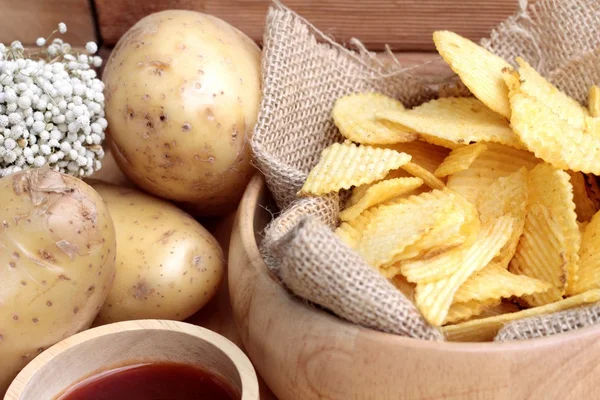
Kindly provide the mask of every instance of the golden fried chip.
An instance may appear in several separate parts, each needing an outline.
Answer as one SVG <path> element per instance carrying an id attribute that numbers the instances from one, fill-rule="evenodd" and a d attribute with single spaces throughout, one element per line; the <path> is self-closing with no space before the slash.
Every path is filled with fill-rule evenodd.
<path id="1" fill-rule="evenodd" d="M 356 248 L 357 245 L 362 235 L 360 231 L 351 225 L 345 222 L 344 222 L 335 230 L 335 234 L 345 243 L 352 248 Z"/>
<path id="2" fill-rule="evenodd" d="M 578 221 L 584 222 L 585 221 L 590 221 L 591 219 L 598 210 L 592 200 L 588 197 L 585 180 L 585 176 L 580 172 L 567 171 L 570 176 L 570 180 L 573 187 L 573 199 L 576 207 L 575 209 Z"/>
<path id="3" fill-rule="evenodd" d="M 509 176 L 499 178 L 488 187 L 487 190 L 482 192 L 476 203 L 477 208 L 482 224 L 504 215 L 509 215 L 514 218 L 512 235 L 505 245 L 493 260 L 501 266 L 507 268 L 515 253 L 518 243 L 523 231 L 527 210 L 527 203 L 529 190 L 528 185 L 528 172 L 526 168 L 522 166 L 520 170 Z"/>
<path id="4" fill-rule="evenodd" d="M 495 236 L 488 237 L 493 225 L 496 221 L 491 221 L 481 227 L 474 241 L 463 245 L 430 258 L 409 260 L 403 262 L 401 271 L 408 281 L 420 284 L 423 284 L 440 281 L 450 277 L 458 271 L 465 267 L 465 260 L 470 257 L 479 263 L 485 263 L 485 265 L 476 265 L 476 271 L 487 265 L 500 250 L 507 240 L 502 240 L 504 234 L 499 234 L 492 232 Z M 500 237 L 503 242 L 490 244 L 491 240 L 497 237 Z M 489 244 L 489 248 L 485 249 L 482 248 L 484 244 Z M 484 226 L 488 228 L 484 232 Z"/>
<path id="5" fill-rule="evenodd" d="M 449 155 L 435 171 L 434 175 L 439 178 L 440 178 L 468 169 L 478 156 L 488 148 L 484 143 L 476 143 L 452 151 Z"/>
<path id="6" fill-rule="evenodd" d="M 448 312 L 448 314 L 444 323 L 454 323 L 469 319 L 482 313 L 487 309 L 496 307 L 501 304 L 501 299 L 488 299 L 482 302 L 474 300 L 464 303 L 456 303 L 452 304 Z"/>
<path id="7" fill-rule="evenodd" d="M 568 291 L 571 295 L 585 292 L 592 289 L 600 288 L 600 213 L 596 213 L 589 223 L 584 229 L 581 241 L 579 269 L 578 272 L 578 279 Z"/>
<path id="8" fill-rule="evenodd" d="M 589 114 L 593 117 L 600 117 L 600 87 L 593 84 L 590 88 L 588 98 L 588 108 Z"/>
<path id="9" fill-rule="evenodd" d="M 425 141 L 419 140 L 414 140 L 416 141 L 391 145 L 377 146 L 376 147 L 388 148 L 393 150 L 411 155 L 411 161 L 421 166 L 431 173 L 433 173 L 444 160 L 450 152 L 448 148 L 431 144 Z"/>
<path id="10" fill-rule="evenodd" d="M 494 307 L 487 308 L 480 314 L 475 318 L 486 318 L 499 315 L 516 312 L 520 311 L 521 309 L 518 305 L 508 300 L 503 300 L 500 304 Z"/>
<path id="11" fill-rule="evenodd" d="M 395 275 L 391 280 L 395 287 L 399 289 L 408 299 L 414 302 L 414 298 L 415 284 L 409 282 L 401 275 Z"/>
<path id="12" fill-rule="evenodd" d="M 406 154 L 387 149 L 380 149 L 367 146 L 358 146 L 349 142 L 341 143 L 335 143 L 323 150 L 319 163 L 311 170 L 305 183 L 298 195 L 322 195 L 375 181 L 383 178 L 391 170 L 397 169 L 410 161 L 411 157 Z"/>
<path id="13" fill-rule="evenodd" d="M 600 174 L 600 136 L 588 134 L 581 128 L 575 128 L 551 109 L 539 101 L 518 91 L 510 96 L 512 109 L 511 125 L 527 148 L 540 158 L 558 168 L 589 173 Z"/>
<path id="14" fill-rule="evenodd" d="M 430 231 L 436 225 L 439 218 L 445 214 L 453 204 L 454 198 L 453 193 L 442 191 L 436 191 L 418 196 L 412 196 L 396 204 L 379 206 L 371 211 L 372 215 L 359 243 L 357 250 L 365 260 L 369 264 L 376 268 L 393 262 L 395 256 L 403 252 L 406 247 L 413 244 Z"/>
<path id="15" fill-rule="evenodd" d="M 454 325 L 449 325 L 442 328 L 447 340 L 451 341 L 472 342 L 491 341 L 505 324 L 512 321 L 534 316 L 554 313 L 583 305 L 596 302 L 600 300 L 600 289 L 596 289 L 575 296 L 542 306 L 528 309 L 517 312 L 499 315 L 487 318 L 476 319 Z"/>
<path id="16" fill-rule="evenodd" d="M 508 271 L 503 267 L 495 263 L 491 263 L 480 271 L 469 278 L 457 291 L 454 298 L 454 302 L 459 303 L 464 303 L 474 301 L 482 302 L 487 300 L 513 297 L 520 297 L 537 293 L 542 293 L 553 287 L 549 283 L 523 275 L 517 275 Z"/>
<path id="17" fill-rule="evenodd" d="M 512 272 L 543 280 L 552 284 L 554 288 L 544 293 L 526 297 L 527 303 L 535 306 L 557 301 L 565 292 L 566 287 L 573 284 L 577 278 L 578 255 L 581 237 L 577 222 L 571 184 L 567 173 L 545 163 L 537 165 L 529 174 L 529 187 L 528 210 L 523 233 L 510 267 Z"/>
<path id="18" fill-rule="evenodd" d="M 445 183 L 430 172 L 424 168 L 412 162 L 409 162 L 401 166 L 401 168 L 410 174 L 414 176 L 422 179 L 425 183 L 427 185 L 433 189 L 441 190 L 445 188 Z"/>
<path id="19" fill-rule="evenodd" d="M 448 267 L 454 270 L 452 274 L 441 279 L 427 283 L 417 282 L 415 297 L 417 307 L 429 323 L 435 326 L 440 326 L 445 321 L 456 291 L 474 273 L 485 267 L 494 257 L 510 237 L 512 228 L 512 218 L 506 216 L 498 219 L 494 222 L 483 225 L 476 241 L 470 246 L 459 252 L 453 257 L 448 257 Z M 408 281 L 412 281 L 411 277 L 406 274 L 403 267 L 402 272 L 406 277 Z M 455 251 L 451 251 L 443 253 L 440 257 Z M 458 268 L 452 265 L 459 263 Z"/>
<path id="20" fill-rule="evenodd" d="M 519 92 L 549 108 L 552 112 L 565 121 L 574 128 L 583 129 L 585 124 L 585 118 L 588 114 L 587 110 L 583 107 L 575 100 L 561 91 L 545 79 L 522 58 L 517 57 L 516 60 L 520 67 L 518 71 L 520 79 Z"/>
<path id="21" fill-rule="evenodd" d="M 502 71 L 512 69 L 509 63 L 468 39 L 449 31 L 436 31 L 433 35 L 433 39 L 438 52 L 476 97 L 492 110 L 505 117 L 510 117 L 510 108 L 508 100 L 508 91 L 502 76 Z"/>
<path id="22" fill-rule="evenodd" d="M 384 111 L 376 113 L 377 118 L 404 125 L 420 133 L 452 141 L 458 144 L 467 144 L 480 141 L 495 142 L 518 148 L 523 148 L 523 144 L 519 140 L 510 127 L 508 121 L 503 117 L 492 111 L 476 98 L 441 98 L 430 101 L 410 110 L 402 110 Z"/>
<path id="23" fill-rule="evenodd" d="M 529 152 L 515 149 L 510 147 L 493 143 L 486 143 L 487 148 L 472 164 L 467 170 L 461 171 L 449 176 L 447 183 L 448 187 L 457 192 L 470 201 L 477 204 L 482 194 L 488 191 L 489 187 L 500 177 L 506 177 L 511 175 L 518 171 L 521 167 L 526 167 L 529 171 L 542 161 L 538 159 Z"/>
<path id="24" fill-rule="evenodd" d="M 423 179 L 411 177 L 412 178 L 399 178 L 388 180 L 384 180 L 374 184 L 368 188 L 364 194 L 359 192 L 360 199 L 351 206 L 340 213 L 339 218 L 343 221 L 351 220 L 359 216 L 365 210 L 374 205 L 382 203 L 406 193 L 408 193 L 420 187 L 423 183 Z M 353 195 L 350 200 L 351 203 Z"/>
<path id="25" fill-rule="evenodd" d="M 386 144 L 412 141 L 417 138 L 416 134 L 409 129 L 399 125 L 375 119 L 375 113 L 380 111 L 399 110 L 404 110 L 403 105 L 399 101 L 379 93 L 356 93 L 341 98 L 337 100 L 332 111 L 332 116 L 336 125 L 344 137 L 354 142 L 364 144 Z"/>
<path id="26" fill-rule="evenodd" d="M 425 134 L 420 132 L 418 135 L 419 140 L 421 140 L 427 143 L 448 149 L 453 150 L 464 146 L 464 144 L 455 143 L 455 142 L 445 139 L 430 135 Z"/>

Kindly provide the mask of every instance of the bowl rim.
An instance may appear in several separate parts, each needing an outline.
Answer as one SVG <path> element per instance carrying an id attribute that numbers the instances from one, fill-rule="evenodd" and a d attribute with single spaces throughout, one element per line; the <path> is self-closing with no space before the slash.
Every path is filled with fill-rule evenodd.
<path id="1" fill-rule="evenodd" d="M 282 286 L 272 275 L 264 261 L 258 247 L 256 239 L 255 220 L 256 209 L 260 206 L 259 202 L 264 193 L 269 191 L 262 174 L 258 172 L 251 180 L 241 201 L 238 212 L 238 223 L 240 227 L 241 241 L 252 266 L 258 273 L 270 278 L 260 280 L 280 295 L 285 296 L 297 312 L 305 314 L 319 314 L 323 322 L 329 325 L 330 329 L 334 330 L 339 327 L 356 329 L 360 336 L 376 342 L 385 342 L 389 344 L 439 351 L 456 352 L 498 352 L 531 350 L 539 348 L 552 348 L 592 336 L 600 335 L 600 324 L 556 335 L 546 337 L 502 342 L 469 342 L 431 341 L 407 337 L 379 331 L 348 322 L 334 315 L 306 304 Z"/>
<path id="2" fill-rule="evenodd" d="M 136 320 L 117 322 L 92 328 L 73 335 L 53 345 L 38 355 L 24 367 L 14 379 L 9 386 L 4 399 L 9 400 L 19 399 L 25 389 L 39 370 L 67 350 L 99 337 L 125 332 L 138 331 L 162 331 L 183 333 L 205 341 L 222 351 L 233 364 L 240 378 L 242 393 L 241 400 L 255 400 L 259 399 L 258 379 L 254 368 L 250 360 L 244 352 L 231 341 L 225 337 L 213 331 L 199 326 L 184 322 L 169 320 L 148 319 L 146 320 Z"/>

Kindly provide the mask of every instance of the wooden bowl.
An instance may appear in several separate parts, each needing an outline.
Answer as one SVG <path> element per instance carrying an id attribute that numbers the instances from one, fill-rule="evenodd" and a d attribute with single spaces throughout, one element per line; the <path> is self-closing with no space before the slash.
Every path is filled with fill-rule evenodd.
<path id="1" fill-rule="evenodd" d="M 437 343 L 407 338 L 366 329 L 344 321 L 298 300 L 271 277 L 259 253 L 257 245 L 262 229 L 270 219 L 270 213 L 263 207 L 271 201 L 262 178 L 257 175 L 250 183 L 239 207 L 232 235 L 229 257 L 229 285 L 234 316 L 245 348 L 257 369 L 279 400 L 354 399 L 416 399 L 507 400 L 596 399 L 600 381 L 600 326 L 548 338 L 508 343 Z"/>
<path id="2" fill-rule="evenodd" d="M 75 383 L 101 370 L 141 362 L 176 362 L 199 366 L 218 375 L 242 394 L 241 400 L 259 400 L 257 377 L 251 363 L 242 351 L 227 339 L 209 330 L 193 325 L 181 322 L 157 320 L 142 320 L 115 323 L 91 329 L 68 338 L 49 348 L 33 360 L 22 370 L 9 387 L 4 400 L 50 400 Z"/>

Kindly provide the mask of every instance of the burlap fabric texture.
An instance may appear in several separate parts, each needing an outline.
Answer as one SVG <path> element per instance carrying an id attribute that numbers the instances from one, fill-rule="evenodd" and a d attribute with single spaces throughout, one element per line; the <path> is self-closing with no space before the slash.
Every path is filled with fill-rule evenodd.
<path id="1" fill-rule="evenodd" d="M 299 199 L 295 196 L 326 146 L 343 140 L 331 118 L 331 110 L 336 99 L 349 93 L 375 91 L 397 98 L 407 106 L 413 106 L 435 97 L 444 81 L 428 81 L 418 76 L 418 67 L 407 69 L 396 63 L 383 63 L 362 48 L 358 41 L 351 41 L 358 51 L 345 48 L 331 40 L 294 12 L 277 2 L 268 11 L 263 47 L 263 101 L 252 141 L 256 163 L 263 174 L 281 212 L 265 231 L 261 250 L 269 267 L 293 293 L 331 311 L 340 317 L 357 324 L 382 331 L 421 339 L 444 340 L 439 330 L 427 324 L 412 303 L 333 234 L 332 229 L 336 226 L 340 203 L 338 194 L 317 198 Z M 512 62 L 516 56 L 522 56 L 563 90 L 584 103 L 590 84 L 600 82 L 600 2 L 593 0 L 539 0 L 529 6 L 521 0 L 519 11 L 493 30 L 489 38 L 481 41 L 486 48 Z M 509 323 L 497 337 L 503 341 L 544 336 L 576 329 L 597 322 L 595 306 Z"/>

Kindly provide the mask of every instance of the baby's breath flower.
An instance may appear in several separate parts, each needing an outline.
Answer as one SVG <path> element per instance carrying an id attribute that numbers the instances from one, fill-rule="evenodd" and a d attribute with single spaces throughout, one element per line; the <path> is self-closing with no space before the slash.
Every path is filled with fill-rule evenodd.
<path id="1" fill-rule="evenodd" d="M 61 21 L 58 25 L 58 30 L 61 34 L 65 34 L 67 31 L 67 25 L 62 22 Z"/>
<path id="2" fill-rule="evenodd" d="M 44 46 L 44 45 L 46 42 L 45 38 L 41 37 L 40 37 L 36 39 L 36 45 L 40 47 Z"/>
<path id="3" fill-rule="evenodd" d="M 91 42 L 87 42 L 85 46 L 86 51 L 91 54 L 95 54 L 98 50 L 98 48 L 97 43 L 89 41 Z"/>

